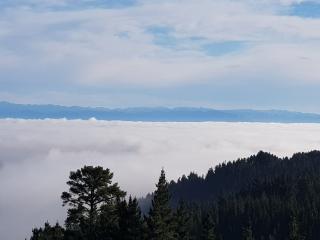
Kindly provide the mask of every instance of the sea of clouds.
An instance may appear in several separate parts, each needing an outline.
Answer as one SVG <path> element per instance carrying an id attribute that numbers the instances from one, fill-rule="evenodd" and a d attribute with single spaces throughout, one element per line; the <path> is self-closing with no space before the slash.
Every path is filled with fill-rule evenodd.
<path id="1" fill-rule="evenodd" d="M 209 168 L 219 163 L 255 154 L 260 150 L 269 151 L 280 156 L 289 156 L 298 151 L 307 151 L 320 148 L 320 124 L 276 124 L 254 123 L 171 123 L 114 122 L 90 120 L 27 120 L 7 119 L 0 121 L 0 239 L 10 240 L 17 239 L 23 239 L 29 235 L 33 227 L 39 226 L 48 220 L 53 223 L 57 221 L 63 222 L 66 210 L 61 206 L 60 193 L 67 189 L 66 182 L 70 171 L 75 170 L 85 165 L 100 165 L 111 169 L 114 173 L 114 178 L 125 191 L 135 196 L 142 196 L 153 190 L 162 167 L 166 169 L 168 180 L 176 179 L 182 175 L 194 171 L 204 175 Z"/>

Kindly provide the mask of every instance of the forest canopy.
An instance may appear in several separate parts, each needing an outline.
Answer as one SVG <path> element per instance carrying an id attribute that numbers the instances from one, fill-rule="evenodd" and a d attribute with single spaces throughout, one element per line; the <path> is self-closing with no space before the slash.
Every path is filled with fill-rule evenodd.
<path id="1" fill-rule="evenodd" d="M 287 240 L 320 239 L 320 151 L 314 151 L 307 153 L 298 153 L 289 158 L 279 158 L 269 153 L 261 152 L 253 156 L 231 162 L 221 164 L 209 170 L 205 176 L 199 176 L 193 172 L 175 181 L 168 182 L 162 168 L 155 192 L 139 200 L 126 194 L 117 184 L 112 182 L 113 174 L 110 170 L 101 167 L 87 166 L 70 173 L 67 190 L 63 192 L 61 196 L 63 204 L 67 209 L 67 218 L 63 226 L 58 223 L 52 225 L 45 223 L 43 227 L 33 229 L 30 240 L 94 240 L 141 239 L 166 240 L 175 239 L 179 240 L 242 239 L 246 240 L 253 239 L 261 240 L 282 239 Z"/>

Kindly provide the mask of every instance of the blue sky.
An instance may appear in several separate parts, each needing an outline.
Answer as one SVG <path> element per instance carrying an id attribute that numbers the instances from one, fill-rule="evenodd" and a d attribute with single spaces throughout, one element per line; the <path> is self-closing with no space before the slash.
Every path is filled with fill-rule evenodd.
<path id="1" fill-rule="evenodd" d="M 293 15 L 302 17 L 307 18 L 319 18 L 320 16 L 320 6 L 319 2 L 315 1 L 303 1 L 305 2 L 298 3 L 293 5 L 290 9 L 291 14 Z"/>
<path id="2" fill-rule="evenodd" d="M 286 0 L 265 0 L 261 1 L 245 0 L 108 0 L 5 0 L 0 2 L 0 100 L 24 103 L 75 105 L 117 107 L 146 106 L 192 106 L 222 108 L 283 109 L 314 112 L 320 112 L 320 107 L 317 102 L 320 97 L 320 1 Z"/>

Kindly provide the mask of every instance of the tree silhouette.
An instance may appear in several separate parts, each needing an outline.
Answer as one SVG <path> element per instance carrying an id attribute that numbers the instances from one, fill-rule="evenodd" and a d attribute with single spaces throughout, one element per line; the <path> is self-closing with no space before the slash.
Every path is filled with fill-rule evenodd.
<path id="1" fill-rule="evenodd" d="M 152 201 L 152 205 L 149 212 L 149 216 L 147 220 L 149 229 L 149 239 L 154 240 L 168 240 L 175 239 L 173 220 L 172 212 L 169 204 L 170 198 L 168 188 L 168 183 L 167 183 L 164 170 L 162 168 L 160 177 L 157 186 L 156 184 L 157 189 L 156 190 Z"/>
<path id="2" fill-rule="evenodd" d="M 31 240 L 147 240 L 232 239 L 240 239 L 251 240 L 255 239 L 320 240 L 320 151 L 313 151 L 308 153 L 295 153 L 292 158 L 278 158 L 268 153 L 260 152 L 255 156 L 219 165 L 214 169 L 209 169 L 207 176 L 201 177 L 194 173 L 180 179 L 175 183 L 167 183 L 164 170 L 162 170 L 155 192 L 151 195 L 153 199 L 149 213 L 143 221 L 137 200 L 130 197 L 127 201 L 123 198 L 124 194 L 117 185 L 112 183 L 112 173 L 107 169 L 100 167 L 85 167 L 70 174 L 69 191 L 62 194 L 63 204 L 69 206 L 65 229 L 59 225 L 51 226 L 47 222 L 43 228 L 33 229 Z M 185 201 L 179 204 L 175 201 L 179 198 Z M 171 195 L 175 195 L 177 199 L 171 199 Z"/>
<path id="3" fill-rule="evenodd" d="M 63 205 L 69 205 L 68 216 L 66 221 L 66 225 L 68 229 L 80 231 L 89 239 L 97 239 L 97 228 L 99 216 L 104 208 L 114 205 L 117 198 L 125 197 L 125 192 L 121 191 L 116 182 L 112 184 L 113 173 L 111 173 L 109 169 L 104 169 L 101 167 L 85 166 L 79 170 L 70 173 L 69 180 L 67 183 L 69 186 L 69 191 L 62 193 L 61 197 L 63 201 Z"/>
<path id="4" fill-rule="evenodd" d="M 180 200 L 175 214 L 174 214 L 176 237 L 177 240 L 189 240 L 190 238 L 190 229 L 191 225 L 190 220 L 190 214 L 187 209 L 186 206 L 185 202 L 181 200 L 181 202 Z"/>
<path id="5" fill-rule="evenodd" d="M 38 229 L 36 228 L 32 230 L 32 235 L 30 239 L 31 240 L 63 240 L 64 238 L 64 233 L 65 231 L 57 222 L 55 226 L 51 226 L 47 221 L 44 226 L 44 228 L 40 228 Z"/>
<path id="6" fill-rule="evenodd" d="M 143 220 L 141 216 L 141 212 L 136 198 L 132 199 L 130 195 L 128 202 L 124 200 L 118 204 L 119 222 L 119 226 L 118 239 L 125 240 L 142 240 L 144 237 L 145 228 L 144 230 Z"/>

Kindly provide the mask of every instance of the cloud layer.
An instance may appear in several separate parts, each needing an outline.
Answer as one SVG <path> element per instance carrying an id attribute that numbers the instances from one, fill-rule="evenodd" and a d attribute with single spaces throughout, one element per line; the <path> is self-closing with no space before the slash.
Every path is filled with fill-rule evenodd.
<path id="1" fill-rule="evenodd" d="M 74 104 L 80 101 L 89 104 L 119 105 L 133 102 L 137 105 L 154 100 L 154 104 L 161 105 L 165 104 L 165 92 L 169 89 L 198 84 L 200 90 L 195 99 L 206 104 L 229 104 L 223 99 L 219 98 L 214 101 L 201 98 L 201 91 L 209 87 L 221 90 L 226 95 L 232 95 L 228 88 L 256 90 L 258 85 L 267 85 L 272 89 L 282 87 L 289 90 L 294 86 L 320 87 L 318 64 L 320 60 L 320 34 L 318 30 L 320 26 L 320 18 L 296 15 L 292 8 L 301 9 L 305 1 L 287 1 L 273 0 L 263 1 L 203 0 L 200 5 L 197 0 L 128 1 L 82 1 L 64 0 L 18 0 L 4 2 L 0 8 L 0 83 L 2 87 L 0 98 L 8 100 L 24 102 L 38 102 L 45 101 L 66 104 Z M 160 90 L 159 98 L 148 95 L 146 90 L 141 94 L 141 88 Z M 117 88 L 112 98 L 105 96 Z M 274 108 L 278 103 L 270 101 L 268 105 Z M 171 100 L 171 104 L 180 103 L 177 98 Z M 284 92 L 284 98 L 290 98 L 290 94 Z M 187 95 L 184 103 L 191 100 Z M 236 106 L 237 100 L 230 104 Z M 252 99 L 252 105 L 258 99 Z M 131 95 L 126 94 L 129 88 Z M 315 6 L 320 2 L 314 1 Z"/>
<path id="2" fill-rule="evenodd" d="M 115 173 L 115 180 L 119 182 L 120 186 L 129 193 L 137 196 L 141 196 L 154 189 L 161 167 L 166 168 L 168 179 L 176 179 L 183 174 L 193 171 L 203 174 L 211 167 L 221 162 L 248 156 L 262 150 L 269 151 L 280 156 L 287 156 L 299 151 L 307 151 L 320 148 L 320 125 L 314 124 L 266 124 L 244 123 L 153 123 L 92 121 L 38 120 L 0 120 L 0 181 L 1 185 L 0 206 L 0 238 L 8 240 L 15 239 L 22 239 L 30 233 L 32 227 L 38 226 L 47 220 L 54 222 L 58 220 L 62 221 L 65 215 L 65 210 L 61 206 L 60 193 L 66 189 L 66 182 L 70 171 L 77 169 L 84 165 L 99 165 L 110 168 Z"/>

